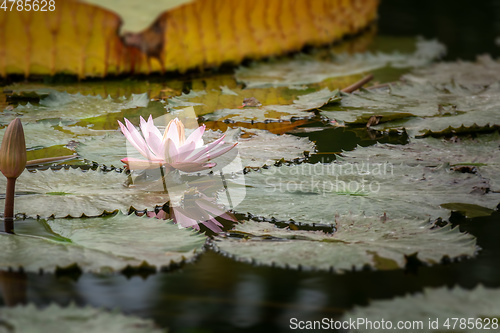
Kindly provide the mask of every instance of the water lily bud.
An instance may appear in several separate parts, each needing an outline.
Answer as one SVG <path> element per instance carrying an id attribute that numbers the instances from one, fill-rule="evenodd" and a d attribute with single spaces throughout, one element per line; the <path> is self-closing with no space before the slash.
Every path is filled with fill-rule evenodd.
<path id="1" fill-rule="evenodd" d="M 5 132 L 0 149 L 0 171 L 8 178 L 18 178 L 25 168 L 27 161 L 25 139 L 22 124 L 19 118 L 15 118 L 8 126 Z"/>

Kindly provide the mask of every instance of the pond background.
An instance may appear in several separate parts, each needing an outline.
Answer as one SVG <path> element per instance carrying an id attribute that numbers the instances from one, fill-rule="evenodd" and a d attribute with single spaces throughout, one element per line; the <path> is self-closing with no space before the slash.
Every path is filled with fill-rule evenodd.
<path id="1" fill-rule="evenodd" d="M 296 317 L 300 320 L 320 320 L 325 317 L 336 319 L 353 306 L 368 304 L 369 300 L 384 299 L 419 291 L 425 287 L 460 286 L 468 289 L 480 284 L 490 287 L 500 287 L 500 244 L 497 240 L 500 234 L 499 211 L 486 218 L 466 219 L 456 214 L 450 217 L 450 221 L 478 238 L 478 244 L 482 249 L 476 258 L 427 267 L 409 263 L 406 269 L 387 271 L 373 271 L 369 269 L 339 275 L 322 272 L 305 272 L 267 267 L 258 267 L 238 262 L 209 251 L 203 254 L 197 262 L 166 272 L 143 276 L 118 274 L 107 276 L 84 274 L 78 276 L 46 274 L 27 274 L 27 301 L 43 307 L 53 302 L 63 305 L 71 303 L 119 310 L 125 313 L 153 319 L 159 326 L 178 332 L 288 331 L 290 318 Z M 490 53 L 494 59 L 500 55 L 500 46 L 494 44 L 500 34 L 500 3 L 496 1 L 411 1 L 383 0 L 379 9 L 378 36 L 413 37 L 417 35 L 437 39 L 448 47 L 447 60 L 465 59 L 474 60 L 476 55 Z M 340 128 L 305 134 L 318 144 L 318 150 L 328 152 L 353 149 L 358 144 L 367 145 L 374 144 L 376 140 L 361 140 L 354 130 Z M 383 138 L 378 141 L 404 144 L 405 138 Z M 321 126 L 317 122 L 309 126 Z M 399 45 L 391 45 L 394 50 Z"/>

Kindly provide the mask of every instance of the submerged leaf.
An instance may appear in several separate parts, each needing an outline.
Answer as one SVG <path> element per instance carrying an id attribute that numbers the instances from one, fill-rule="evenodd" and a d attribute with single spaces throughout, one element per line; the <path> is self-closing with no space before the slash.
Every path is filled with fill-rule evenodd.
<path id="1" fill-rule="evenodd" d="M 346 271 L 353 269 L 361 269 L 366 264 L 381 269 L 393 269 L 405 267 L 406 257 L 415 254 L 422 261 L 429 263 L 438 263 L 444 256 L 455 257 L 463 255 L 473 256 L 476 251 L 474 237 L 459 232 L 458 228 L 453 229 L 449 227 L 431 230 L 429 223 L 403 219 L 390 219 L 384 220 L 377 217 L 370 217 L 349 215 L 336 218 L 337 231 L 333 235 L 320 232 L 287 230 L 276 228 L 272 223 L 249 221 L 236 226 L 230 233 L 241 237 L 217 237 L 215 243 L 219 250 L 242 260 L 281 267 L 327 270 Z"/>
<path id="2" fill-rule="evenodd" d="M 368 216 L 381 216 L 386 212 L 388 219 L 409 218 L 447 218 L 449 213 L 439 205 L 447 203 L 464 203 L 475 204 L 491 209 L 497 206 L 500 201 L 500 193 L 485 193 L 476 190 L 488 186 L 487 180 L 475 174 L 451 172 L 446 167 L 430 168 L 418 165 L 412 166 L 387 162 L 383 163 L 350 159 L 344 161 L 327 164 L 305 164 L 269 168 L 246 174 L 245 181 L 247 186 L 245 199 L 235 209 L 240 212 L 249 212 L 256 215 L 283 220 L 293 219 L 295 221 L 309 223 L 334 223 L 336 215 L 349 213 L 358 214 L 363 213 Z"/>
<path id="3" fill-rule="evenodd" d="M 498 329 L 498 323 L 500 315 L 500 290 L 487 288 L 480 285 L 471 291 L 457 287 L 450 289 L 446 287 L 438 288 L 425 288 L 422 293 L 397 297 L 390 300 L 371 301 L 369 306 L 362 307 L 358 306 L 344 314 L 341 320 L 354 321 L 361 320 L 375 322 L 383 318 L 386 322 L 391 322 L 394 330 L 397 323 L 404 318 L 405 322 L 420 326 L 412 326 L 412 331 L 425 332 L 445 332 L 449 331 L 462 332 L 485 332 L 480 328 Z M 365 325 L 360 325 L 354 332 L 379 332 L 379 329 L 370 329 Z M 473 329 L 466 323 L 474 323 Z M 436 323 L 436 327 L 430 327 L 431 323 Z"/>
<path id="4" fill-rule="evenodd" d="M 145 263 L 158 269 L 169 266 L 173 263 L 178 263 L 193 259 L 200 252 L 205 241 L 205 237 L 189 229 L 181 229 L 170 221 L 152 219 L 145 216 L 139 217 L 132 214 L 128 216 L 119 213 L 112 217 L 107 217 L 76 219 L 56 219 L 46 220 L 52 231 L 59 237 L 64 237 L 67 241 L 56 241 L 52 238 L 48 238 L 23 234 L 19 235 L 12 235 L 4 234 L 0 235 L 0 244 L 3 250 L 0 254 L 0 261 L 3 268 L 16 268 L 23 267 L 24 271 L 35 272 L 41 270 L 50 271 L 71 266 L 77 264 L 79 268 L 86 272 L 108 273 L 122 270 L 129 266 L 138 267 Z"/>
<path id="5" fill-rule="evenodd" d="M 44 171 L 24 172 L 18 179 L 16 186 L 16 191 L 23 194 L 16 198 L 15 205 L 15 213 L 23 213 L 30 217 L 48 217 L 52 215 L 56 217 L 64 217 L 68 216 L 77 217 L 84 215 L 89 216 L 97 216 L 106 211 L 111 212 L 117 209 L 127 213 L 132 205 L 137 210 L 152 209 L 157 205 L 162 205 L 169 200 L 168 195 L 164 193 L 147 192 L 142 190 L 126 186 L 127 178 L 126 174 L 113 171 L 105 173 L 99 170 L 91 170 L 85 171 L 70 168 L 55 171 L 50 169 Z M 4 179 L 0 177 L 0 191 L 4 191 L 6 184 Z M 3 198 L 0 202 L 0 211 L 3 212 L 4 201 Z"/>
<path id="6" fill-rule="evenodd" d="M 75 332 L 83 330 L 88 333 L 112 332 L 133 333 L 156 333 L 165 332 L 165 330 L 159 329 L 152 320 L 121 314 L 116 311 L 111 312 L 101 309 L 89 307 L 79 307 L 73 304 L 63 307 L 53 304 L 43 308 L 38 308 L 32 304 L 13 307 L 4 307 L 0 308 L 0 315 L 4 327 L 14 327 L 16 332 Z"/>

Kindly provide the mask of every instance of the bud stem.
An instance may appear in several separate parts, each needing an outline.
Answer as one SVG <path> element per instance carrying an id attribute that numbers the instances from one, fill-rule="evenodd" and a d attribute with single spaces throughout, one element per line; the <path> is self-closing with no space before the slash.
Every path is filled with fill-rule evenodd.
<path id="1" fill-rule="evenodd" d="M 6 194 L 5 199 L 4 222 L 4 226 L 5 232 L 14 234 L 14 225 L 13 221 L 14 213 L 14 204 L 15 186 L 16 178 L 7 178 Z"/>
<path id="2" fill-rule="evenodd" d="M 160 165 L 160 171 L 163 183 L 163 186 L 165 193 L 168 193 L 167 188 L 165 182 L 165 174 L 163 169 L 163 165 Z"/>

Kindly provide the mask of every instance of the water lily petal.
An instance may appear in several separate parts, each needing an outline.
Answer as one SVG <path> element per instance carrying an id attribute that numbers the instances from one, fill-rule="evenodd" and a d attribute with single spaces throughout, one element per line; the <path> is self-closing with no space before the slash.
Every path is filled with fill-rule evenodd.
<path id="1" fill-rule="evenodd" d="M 154 121 L 153 120 L 152 115 L 150 115 L 146 124 L 147 124 L 149 132 L 155 135 L 158 139 L 162 140 L 163 136 L 157 127 L 154 125 Z"/>
<path id="2" fill-rule="evenodd" d="M 164 156 L 163 156 L 166 163 L 171 164 L 177 161 L 179 153 L 176 145 L 173 139 L 167 138 L 167 139 L 164 145 L 165 150 L 164 151 Z"/>
<path id="3" fill-rule="evenodd" d="M 185 161 L 190 162 L 196 161 L 198 159 L 202 156 L 207 153 L 214 148 L 220 143 L 222 143 L 225 136 L 224 134 L 222 137 L 206 145 L 196 149 L 198 150 L 192 155 L 186 158 L 185 157 Z"/>
<path id="4" fill-rule="evenodd" d="M 163 142 L 166 143 L 168 139 L 172 140 L 177 148 L 180 144 L 180 141 L 179 136 L 180 138 L 179 127 L 177 123 L 178 121 L 177 117 L 169 122 L 165 130 L 163 137 Z"/>
<path id="5" fill-rule="evenodd" d="M 126 128 L 119 120 L 118 122 L 120 126 L 122 132 L 130 143 L 146 158 L 149 159 L 151 154 L 144 139 L 140 134 L 136 128 L 125 118 Z"/>
<path id="6" fill-rule="evenodd" d="M 151 123 L 146 122 L 141 115 L 140 119 L 140 123 L 141 131 L 144 137 L 145 141 L 148 146 L 150 150 L 154 155 L 156 157 L 162 156 L 164 149 L 160 132 L 155 126 L 151 126 Z M 152 120 L 151 115 L 149 120 Z M 156 135 L 160 133 L 160 136 Z"/>
<path id="7" fill-rule="evenodd" d="M 194 131 L 191 134 L 186 140 L 186 144 L 193 142 L 196 143 L 196 148 L 198 148 L 202 147 L 204 143 L 202 137 L 203 133 L 204 134 L 206 127 L 207 126 L 203 125 L 199 127 Z"/>
<path id="8" fill-rule="evenodd" d="M 197 147 L 195 142 L 189 142 L 191 143 L 186 143 L 178 148 L 179 158 L 182 159 L 183 159 L 191 154 L 195 151 Z"/>
<path id="9" fill-rule="evenodd" d="M 219 156 L 224 154 L 235 147 L 238 143 L 227 145 L 224 143 L 220 143 L 219 146 L 210 151 L 209 155 L 209 159 L 213 159 Z"/>
<path id="10" fill-rule="evenodd" d="M 176 125 L 178 134 L 179 140 L 178 146 L 184 145 L 185 141 L 185 135 L 184 124 L 176 118 L 175 117 L 174 121 Z"/>
<path id="11" fill-rule="evenodd" d="M 220 143 L 218 146 L 211 150 L 200 156 L 196 159 L 189 162 L 203 164 L 223 154 L 224 154 L 235 147 L 237 143 L 231 144 L 232 145 L 227 145 L 224 143 Z"/>
<path id="12" fill-rule="evenodd" d="M 120 128 L 122 132 L 128 141 L 143 155 L 144 155 L 144 152 L 140 145 L 139 145 L 135 142 L 134 138 L 127 128 L 119 121 L 118 121 Z"/>

